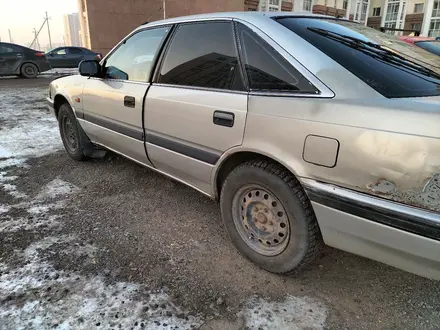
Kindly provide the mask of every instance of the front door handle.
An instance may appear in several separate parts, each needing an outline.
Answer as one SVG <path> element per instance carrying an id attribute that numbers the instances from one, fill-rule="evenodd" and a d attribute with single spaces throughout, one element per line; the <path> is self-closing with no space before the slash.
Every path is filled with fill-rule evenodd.
<path id="1" fill-rule="evenodd" d="M 124 106 L 132 108 L 136 107 L 135 106 L 135 97 L 129 96 L 125 96 L 124 99 Z"/>
<path id="2" fill-rule="evenodd" d="M 221 111 L 215 111 L 213 117 L 213 122 L 216 126 L 217 125 L 228 127 L 233 127 L 234 123 L 235 117 L 234 113 Z"/>

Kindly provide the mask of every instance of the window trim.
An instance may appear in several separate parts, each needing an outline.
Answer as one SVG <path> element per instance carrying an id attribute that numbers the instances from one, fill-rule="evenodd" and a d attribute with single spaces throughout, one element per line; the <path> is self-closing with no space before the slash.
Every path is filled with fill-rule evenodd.
<path id="1" fill-rule="evenodd" d="M 381 17 L 382 12 L 381 8 L 383 7 L 374 7 L 373 10 L 372 17 Z M 378 9 L 379 9 L 379 14 L 377 14 L 379 15 L 375 14 L 375 10 Z"/>
<path id="2" fill-rule="evenodd" d="M 58 48 L 53 51 L 51 51 L 57 55 L 68 55 L 68 47 L 60 47 Z M 64 54 L 58 54 L 59 51 L 63 50 L 64 50 Z"/>
<path id="3" fill-rule="evenodd" d="M 151 85 L 196 90 L 201 90 L 217 92 L 241 94 L 246 94 L 254 96 L 284 97 L 303 98 L 334 98 L 335 94 L 332 90 L 308 70 L 289 53 L 270 37 L 254 25 L 244 20 L 236 18 L 213 17 L 209 18 L 187 19 L 176 22 L 164 24 L 157 23 L 141 30 L 171 26 L 171 28 L 163 44 L 154 69 L 154 74 L 151 80 Z M 266 92 L 246 91 L 237 91 L 211 88 L 177 85 L 170 85 L 158 83 L 157 78 L 161 68 L 164 56 L 169 46 L 171 40 L 175 32 L 177 25 L 182 24 L 209 22 L 212 21 L 220 21 L 241 23 L 250 29 L 277 51 L 283 58 L 316 87 L 320 94 L 279 92 Z M 244 67 L 244 63 L 239 59 L 242 67 Z M 114 51 L 112 50 L 101 62 Z M 140 29 L 133 32 L 141 31 Z M 247 76 L 245 81 L 247 82 Z"/>
<path id="4" fill-rule="evenodd" d="M 266 93 L 289 94 L 295 94 L 293 95 L 299 94 L 316 95 L 322 92 L 313 84 L 300 72 L 287 60 L 275 49 L 268 43 L 264 40 L 257 34 L 256 34 L 256 38 L 261 39 L 257 42 L 261 42 L 265 43 L 264 48 L 264 52 L 268 52 L 267 45 L 274 50 L 276 54 L 278 54 L 287 66 L 289 66 L 297 72 L 310 84 L 315 88 L 315 92 L 294 91 L 279 90 L 275 89 L 271 90 L 267 90 L 251 89 L 249 80 L 249 91 L 252 93 Z M 249 79 L 248 73 L 245 69 L 247 64 L 243 61 L 243 67 L 246 73 L 246 75 Z M 239 40 L 240 45 L 244 46 L 244 42 L 240 35 Z M 252 29 L 249 30 L 254 33 L 256 33 Z M 244 54 L 241 58 L 245 58 Z M 284 64 L 278 63 L 282 66 Z M 272 58 L 274 57 L 269 54 Z M 246 27 L 245 25 L 242 26 Z"/>
<path id="5" fill-rule="evenodd" d="M 425 4 L 424 2 L 420 2 L 418 3 L 414 3 L 414 14 L 420 14 L 425 12 Z M 419 6 L 422 5 L 422 9 L 421 11 L 417 11 L 416 9 L 419 4 Z"/>
<path id="6" fill-rule="evenodd" d="M 138 84 L 151 85 L 153 82 L 155 72 L 157 68 L 159 58 L 161 57 L 164 50 L 164 46 L 169 42 L 169 37 L 174 31 L 176 24 L 172 24 L 168 23 L 168 24 L 150 26 L 141 29 L 137 29 L 133 31 L 118 43 L 99 63 L 103 68 L 104 68 L 108 58 L 122 46 L 128 39 L 137 34 L 148 30 L 159 29 L 169 27 L 169 31 L 167 33 L 159 46 L 158 50 L 153 60 L 151 69 L 149 77 L 146 81 L 137 81 L 118 79 L 108 79 L 108 80 L 127 83 Z M 106 80 L 103 76 L 98 78 L 90 78 L 93 79 Z"/>
<path id="7" fill-rule="evenodd" d="M 152 80 L 152 84 L 156 86 L 181 88 L 193 90 L 201 90 L 219 92 L 241 94 L 248 94 L 249 89 L 245 73 L 243 71 L 243 64 L 240 57 L 239 44 L 237 39 L 237 35 L 235 25 L 232 19 L 219 18 L 219 19 L 196 20 L 192 21 L 187 21 L 175 24 L 173 29 L 172 34 L 170 34 L 165 47 L 163 48 L 158 61 Z M 222 22 L 231 24 L 232 34 L 234 41 L 234 47 L 237 54 L 237 58 L 240 65 L 238 65 L 244 86 L 244 91 L 237 90 L 231 89 L 225 89 L 205 87 L 200 86 L 178 85 L 171 84 L 159 83 L 159 77 L 166 55 L 173 40 L 180 26 L 187 25 L 202 24 L 209 23 L 211 22 L 220 23 Z"/>
<path id="8" fill-rule="evenodd" d="M 298 93 L 275 91 L 250 91 L 249 94 L 255 96 L 295 97 L 300 98 L 335 98 L 335 93 L 320 80 L 307 69 L 290 54 L 270 37 L 253 24 L 239 19 L 234 19 L 234 21 L 242 24 L 249 28 L 276 51 L 280 55 L 296 70 L 306 79 L 315 86 L 318 91 L 316 94 L 298 92 Z"/>

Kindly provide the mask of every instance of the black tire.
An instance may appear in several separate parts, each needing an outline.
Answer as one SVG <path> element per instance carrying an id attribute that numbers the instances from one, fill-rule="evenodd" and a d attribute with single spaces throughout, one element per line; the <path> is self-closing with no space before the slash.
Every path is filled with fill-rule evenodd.
<path id="1" fill-rule="evenodd" d="M 83 142 L 82 134 L 83 134 L 78 122 L 69 104 L 65 103 L 60 106 L 58 114 L 58 118 L 60 134 L 64 146 L 66 151 L 72 159 L 79 161 L 83 161 L 87 158 L 84 153 L 85 146 Z"/>
<path id="2" fill-rule="evenodd" d="M 22 76 L 29 79 L 34 78 L 36 78 L 39 72 L 37 66 L 31 63 L 26 63 L 22 65 L 20 70 L 21 76 Z"/>
<path id="3" fill-rule="evenodd" d="M 238 166 L 228 175 L 222 187 L 220 199 L 220 204 L 223 220 L 230 237 L 240 253 L 262 268 L 273 273 L 288 274 L 296 272 L 314 259 L 319 252 L 323 244 L 321 233 L 313 210 L 310 202 L 299 182 L 291 173 L 278 164 L 262 160 L 252 160 Z M 242 199 L 237 199 L 241 191 L 245 193 L 245 202 L 247 196 L 260 196 L 260 187 L 266 199 L 265 190 L 274 196 L 271 203 L 277 207 L 269 208 L 268 218 L 263 215 L 263 219 L 270 224 L 272 229 L 271 235 L 282 235 L 279 231 L 289 228 L 289 233 L 285 234 L 283 245 L 277 245 L 282 249 L 274 255 L 267 255 L 266 250 L 274 249 L 274 243 L 260 241 L 261 236 L 254 235 L 258 230 L 250 231 L 250 227 L 260 225 L 260 214 L 254 218 L 247 218 L 252 213 L 236 203 L 242 203 Z M 259 208 L 260 202 L 249 202 L 247 208 L 251 208 L 251 212 L 268 212 L 268 210 Z M 288 223 L 278 223 L 280 213 Z M 258 187 L 247 195 L 246 187 Z M 263 227 L 263 234 L 267 233 L 267 228 Z M 260 249 L 260 245 L 264 253 L 256 252 Z M 246 227 L 244 234 L 240 229 Z M 285 210 L 285 214 L 282 213 L 279 209 Z M 280 201 L 278 205 L 274 200 Z M 244 222 L 244 227 L 239 223 Z M 273 240 L 278 244 L 278 239 Z M 266 203 L 263 199 L 260 203 Z M 280 228 L 284 224 L 284 229 Z"/>

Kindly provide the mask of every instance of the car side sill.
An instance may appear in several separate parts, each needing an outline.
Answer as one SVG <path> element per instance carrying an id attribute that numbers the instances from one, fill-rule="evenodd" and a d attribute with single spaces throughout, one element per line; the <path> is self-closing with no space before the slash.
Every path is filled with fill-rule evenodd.
<path id="1" fill-rule="evenodd" d="M 380 198 L 328 184 L 323 183 L 308 179 L 301 179 L 302 184 L 308 195 L 311 201 L 348 214 L 373 222 L 388 226 L 439 241 L 440 241 L 440 214 Z"/>
<path id="2" fill-rule="evenodd" d="M 213 200 L 213 196 L 206 192 L 187 182 L 179 178 L 162 171 L 144 163 L 126 155 L 105 145 L 101 143 L 95 143 L 98 145 L 102 147 L 118 154 L 130 160 L 148 168 L 152 170 L 168 177 L 179 182 L 188 186 L 203 194 Z"/>

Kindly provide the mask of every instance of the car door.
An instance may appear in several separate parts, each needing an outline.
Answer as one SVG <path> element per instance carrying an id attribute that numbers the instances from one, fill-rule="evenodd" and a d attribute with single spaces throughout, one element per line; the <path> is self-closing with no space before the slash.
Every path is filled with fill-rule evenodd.
<path id="1" fill-rule="evenodd" d="M 14 45 L 6 44 L 0 44 L 0 75 L 6 75 L 15 74 L 19 73 L 20 67 L 21 64 L 25 55 L 22 48 Z"/>
<path id="2" fill-rule="evenodd" d="M 68 64 L 69 62 L 67 56 L 67 51 L 65 47 L 61 47 L 63 48 L 59 48 L 55 49 L 48 54 L 47 58 L 51 64 L 52 68 L 64 68 L 69 67 Z"/>
<path id="3" fill-rule="evenodd" d="M 71 47 L 67 48 L 67 58 L 69 67 L 75 68 L 73 67 L 78 67 L 79 63 L 84 59 L 84 51 L 79 48 L 74 47 Z"/>
<path id="4" fill-rule="evenodd" d="M 176 28 L 164 54 L 153 83 L 148 93 L 145 106 L 146 147 L 151 162 L 160 170 L 180 179 L 206 193 L 210 193 L 210 177 L 213 168 L 222 153 L 228 149 L 242 143 L 247 110 L 247 93 L 243 81 L 243 75 L 239 64 L 232 21 L 212 21 L 180 24 Z"/>
<path id="5" fill-rule="evenodd" d="M 105 74 L 103 78 L 89 78 L 84 87 L 82 96 L 83 110 L 82 124 L 85 131 L 93 141 L 144 164 L 151 165 L 145 152 L 142 116 L 145 95 L 150 85 L 151 73 L 155 59 L 164 40 L 170 30 L 169 26 L 137 31 L 122 42 L 103 62 L 103 70 Z"/>

